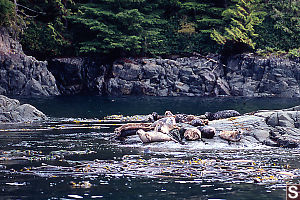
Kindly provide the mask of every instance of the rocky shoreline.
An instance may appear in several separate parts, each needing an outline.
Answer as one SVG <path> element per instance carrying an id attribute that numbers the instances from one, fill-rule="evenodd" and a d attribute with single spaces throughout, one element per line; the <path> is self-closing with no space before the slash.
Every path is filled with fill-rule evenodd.
<path id="1" fill-rule="evenodd" d="M 105 58 L 89 58 L 85 57 L 65 58 L 58 58 L 47 61 L 38 61 L 33 57 L 25 55 L 20 44 L 10 36 L 6 29 L 0 28 L 0 94 L 7 95 L 40 96 L 86 94 L 118 96 L 123 95 L 175 96 L 234 96 L 257 97 L 265 96 L 272 97 L 300 97 L 300 58 L 293 59 L 272 57 L 264 58 L 251 54 L 246 54 L 238 55 L 228 58 L 226 65 L 221 64 L 219 56 L 204 57 L 200 55 L 198 56 L 175 58 L 171 59 L 153 58 L 125 58 L 113 61 L 105 61 Z"/>
<path id="2" fill-rule="evenodd" d="M 44 96 L 59 95 L 60 93 L 57 88 L 55 79 L 53 75 L 49 72 L 47 68 L 48 64 L 46 61 L 37 61 L 34 57 L 25 55 L 19 42 L 18 42 L 11 38 L 8 32 L 5 28 L 0 28 L 0 94 L 7 95 L 37 96 Z"/>
<path id="3" fill-rule="evenodd" d="M 264 146 L 290 148 L 297 148 L 300 144 L 300 131 L 299 127 L 300 121 L 300 105 L 292 108 L 281 110 L 262 110 L 238 116 L 234 114 L 230 117 L 229 116 L 224 116 L 220 119 L 213 119 L 203 123 L 193 123 L 196 118 L 200 120 L 201 116 L 185 115 L 185 117 L 192 118 L 194 120 L 182 122 L 182 114 L 170 115 L 162 116 L 162 119 L 153 122 L 153 115 L 144 116 L 144 117 L 139 116 L 138 118 L 144 122 L 150 122 L 150 124 L 144 124 L 137 121 L 134 123 L 129 123 L 115 129 L 116 138 L 127 141 L 127 139 L 131 145 L 134 139 L 136 143 L 141 141 L 145 143 L 174 141 L 186 145 L 195 144 L 196 141 L 197 143 L 204 148 L 210 147 L 225 148 L 229 148 L 233 147 L 238 148 L 260 148 Z M 123 123 L 131 119 L 130 116 L 123 120 Z M 171 121 L 172 117 L 176 118 L 176 123 Z M 176 135 L 174 135 L 174 131 L 178 130 Z M 234 134 L 227 137 L 226 134 Z M 158 123 L 160 127 L 156 127 Z M 138 135 L 140 139 L 136 139 Z M 133 116 L 132 119 L 137 118 Z M 210 131 L 209 135 L 206 134 Z"/>
<path id="4" fill-rule="evenodd" d="M 111 64 L 102 64 L 89 58 L 70 58 L 56 59 L 50 62 L 48 68 L 53 73 L 56 78 L 58 86 L 63 94 L 70 94 L 91 93 L 101 95 L 110 95 L 114 96 L 125 95 L 173 96 L 225 96 L 266 97 L 300 97 L 300 63 L 298 58 L 294 60 L 281 58 L 263 58 L 255 56 L 251 54 L 235 55 L 229 59 L 227 65 L 220 64 L 218 57 L 214 58 L 192 57 L 187 57 L 172 59 L 151 58 L 125 59 L 121 59 L 116 61 Z"/>

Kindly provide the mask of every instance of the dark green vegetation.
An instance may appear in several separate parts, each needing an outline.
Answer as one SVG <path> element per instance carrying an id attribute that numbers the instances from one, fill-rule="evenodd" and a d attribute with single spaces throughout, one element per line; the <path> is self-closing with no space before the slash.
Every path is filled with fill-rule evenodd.
<path id="1" fill-rule="evenodd" d="M 189 54 L 195 52 L 203 54 L 212 53 L 221 53 L 227 56 L 229 51 L 233 53 L 250 52 L 258 52 L 265 55 L 274 52 L 284 54 L 288 52 L 295 56 L 299 56 L 300 37 L 299 0 L 38 0 L 17 0 L 17 8 L 11 0 L 0 0 L 0 25 L 14 24 L 14 21 L 21 17 L 26 23 L 26 27 L 21 39 L 26 53 L 41 58 L 46 58 L 58 56 L 98 55 L 131 56 L 149 56 L 183 54 Z"/>

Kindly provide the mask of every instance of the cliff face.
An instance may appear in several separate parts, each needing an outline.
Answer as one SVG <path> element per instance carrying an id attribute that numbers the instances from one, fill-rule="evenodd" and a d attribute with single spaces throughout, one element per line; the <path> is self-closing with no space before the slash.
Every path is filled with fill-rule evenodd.
<path id="1" fill-rule="evenodd" d="M 220 95 L 256 97 L 263 96 L 294 97 L 300 97 L 300 61 L 280 58 L 262 58 L 248 54 L 244 54 L 230 58 L 226 66 L 214 61 L 218 59 L 211 60 L 204 58 L 193 57 L 172 59 L 124 59 L 116 61 L 111 65 L 106 65 L 85 59 L 57 59 L 49 64 L 49 68 L 54 74 L 57 79 L 59 87 L 63 93 L 68 94 L 80 93 L 85 91 L 92 92 L 99 94 L 118 95 L 140 95 L 163 96 L 216 96 Z"/>
<path id="2" fill-rule="evenodd" d="M 68 95 L 84 93 L 91 94 L 102 95 L 104 91 L 104 81 L 105 83 L 104 77 L 108 74 L 106 70 L 109 69 L 109 65 L 102 65 L 101 61 L 89 58 L 83 58 L 80 57 L 76 58 L 66 58 L 54 59 L 49 62 L 48 69 L 52 72 L 55 77 L 57 81 L 58 87 L 62 94 Z"/>
<path id="3" fill-rule="evenodd" d="M 299 58 L 293 60 L 289 59 L 277 58 L 263 58 L 257 57 L 250 55 L 241 55 L 231 58 L 227 66 L 226 65 L 227 73 L 224 75 L 230 87 L 231 95 L 238 96 L 268 96 L 291 97 L 300 97 L 300 62 Z"/>
<path id="4" fill-rule="evenodd" d="M 47 70 L 47 61 L 38 61 L 33 57 L 27 56 L 23 53 L 21 45 L 10 36 L 5 28 L 0 28 L 0 94 L 9 95 L 41 95 L 45 96 L 54 95 L 59 95 L 60 93 L 56 85 L 55 77 Z"/>
<path id="5" fill-rule="evenodd" d="M 110 95 L 140 95 L 163 96 L 216 96 L 220 95 L 253 97 L 266 96 L 291 97 L 300 97 L 300 59 L 268 58 L 262 58 L 249 54 L 238 55 L 229 59 L 226 66 L 219 63 L 217 57 L 213 59 L 209 59 L 198 57 L 186 57 L 174 59 L 150 59 L 146 58 L 132 59 L 121 59 L 116 61 L 112 64 L 104 64 L 100 59 L 84 58 L 69 58 L 53 59 L 48 63 L 45 61 L 38 61 L 33 57 L 24 55 L 21 45 L 18 42 L 11 38 L 6 29 L 0 27 L 0 94 L 11 95 L 42 95 L 46 96 L 64 94 L 68 95 L 85 93 L 101 95 L 105 94 Z"/>

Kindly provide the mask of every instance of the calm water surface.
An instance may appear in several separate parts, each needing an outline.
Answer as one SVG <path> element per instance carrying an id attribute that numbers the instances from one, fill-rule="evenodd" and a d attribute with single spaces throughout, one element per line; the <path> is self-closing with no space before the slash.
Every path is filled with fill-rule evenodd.
<path id="1" fill-rule="evenodd" d="M 30 103 L 48 115 L 49 121 L 42 123 L 13 126 L 2 126 L 0 134 L 0 199 L 151 199 L 271 199 L 285 199 L 285 183 L 299 183 L 300 149 L 238 149 L 234 148 L 226 149 L 219 149 L 215 147 L 202 149 L 198 142 L 185 145 L 176 144 L 171 142 L 146 145 L 142 144 L 136 136 L 125 142 L 113 141 L 111 137 L 115 126 L 99 124 L 97 121 L 108 115 L 115 114 L 130 115 L 151 113 L 155 111 L 162 114 L 167 110 L 178 113 L 202 114 L 207 111 L 213 112 L 226 109 L 234 109 L 240 112 L 245 113 L 261 109 L 280 109 L 300 105 L 300 99 L 260 98 L 209 98 L 131 97 L 118 97 L 74 96 L 76 97 L 25 98 L 19 99 L 23 103 Z"/>

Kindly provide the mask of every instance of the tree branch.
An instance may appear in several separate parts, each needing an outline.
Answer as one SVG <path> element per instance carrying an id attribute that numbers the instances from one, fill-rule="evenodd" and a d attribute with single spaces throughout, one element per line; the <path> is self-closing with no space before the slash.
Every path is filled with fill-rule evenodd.
<path id="1" fill-rule="evenodd" d="M 47 13 L 41 12 L 39 12 L 29 8 L 20 4 L 15 3 L 17 4 L 15 5 L 26 9 L 33 12 L 41 14 L 45 14 Z"/>

